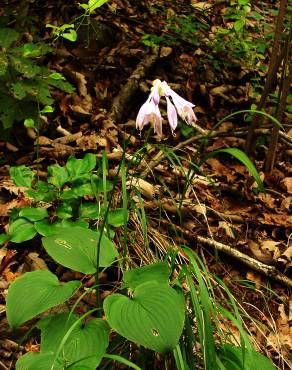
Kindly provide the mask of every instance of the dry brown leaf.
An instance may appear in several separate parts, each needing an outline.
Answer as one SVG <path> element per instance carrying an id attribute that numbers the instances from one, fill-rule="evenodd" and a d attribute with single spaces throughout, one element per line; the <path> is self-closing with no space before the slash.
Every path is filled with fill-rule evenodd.
<path id="1" fill-rule="evenodd" d="M 235 236 L 232 226 L 233 225 L 228 222 L 224 221 L 219 221 L 219 229 L 223 229 L 226 235 L 227 236 L 231 238 L 235 238 Z"/>
<path id="2" fill-rule="evenodd" d="M 255 283 L 255 287 L 259 289 L 261 287 L 262 283 L 262 275 L 257 273 L 253 271 L 248 271 L 246 275 L 247 279 Z"/>
<path id="3" fill-rule="evenodd" d="M 233 182 L 236 180 L 237 176 L 231 172 L 230 168 L 229 168 L 221 163 L 218 159 L 214 158 L 210 158 L 206 161 L 207 163 L 207 164 L 211 166 L 213 172 L 217 175 L 222 175 L 226 177 L 228 182 Z"/>
<path id="4" fill-rule="evenodd" d="M 282 185 L 285 190 L 290 194 L 292 194 L 292 177 L 288 177 L 284 178 L 281 182 Z"/>
<path id="5" fill-rule="evenodd" d="M 256 259 L 266 264 L 271 264 L 273 261 L 273 254 L 267 251 L 263 251 L 260 246 L 260 244 L 250 239 L 249 241 L 248 239 L 248 246 L 250 250 Z"/>
<path id="6" fill-rule="evenodd" d="M 165 57 L 169 56 L 172 52 L 174 50 L 170 47 L 167 47 L 163 46 L 160 51 L 160 57 Z"/>
<path id="7" fill-rule="evenodd" d="M 34 252 L 30 252 L 25 258 L 26 268 L 27 271 L 44 270 L 48 270 L 48 267 L 43 259 L 39 257 L 39 254 Z"/>
<path id="8" fill-rule="evenodd" d="M 210 8 L 211 6 L 212 8 L 212 4 L 206 1 L 197 2 L 196 0 L 192 0 L 191 3 L 192 7 L 202 10 L 206 10 Z"/>

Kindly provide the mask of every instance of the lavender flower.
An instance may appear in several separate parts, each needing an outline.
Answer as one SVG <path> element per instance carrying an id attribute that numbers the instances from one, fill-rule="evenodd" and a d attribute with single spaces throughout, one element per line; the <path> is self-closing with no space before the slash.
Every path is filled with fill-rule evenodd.
<path id="1" fill-rule="evenodd" d="M 154 125 L 154 132 L 161 136 L 162 136 L 162 117 L 158 107 L 160 99 L 160 96 L 165 96 L 167 104 L 167 112 L 168 120 L 173 133 L 177 126 L 177 114 L 188 124 L 190 125 L 197 120 L 193 108 L 195 105 L 182 98 L 170 88 L 166 81 L 161 82 L 159 79 L 153 81 L 153 85 L 152 90 L 147 100 L 140 109 L 136 121 L 136 127 L 141 131 L 146 124 L 151 123 Z"/>

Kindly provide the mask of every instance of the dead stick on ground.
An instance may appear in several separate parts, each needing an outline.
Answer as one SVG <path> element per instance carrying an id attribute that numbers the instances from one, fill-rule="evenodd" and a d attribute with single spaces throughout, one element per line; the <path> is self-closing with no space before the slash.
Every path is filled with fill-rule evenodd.
<path id="1" fill-rule="evenodd" d="M 206 245 L 210 246 L 217 251 L 225 253 L 246 265 L 252 269 L 288 287 L 292 288 L 292 280 L 285 275 L 279 271 L 273 266 L 267 265 L 243 253 L 228 245 L 218 242 L 213 239 L 201 236 L 191 231 L 185 229 L 177 225 L 171 223 L 171 227 L 175 229 L 188 237 L 195 239 L 200 243 Z M 160 222 L 169 226 L 169 222 L 167 221 L 160 220 Z"/>
<path id="2" fill-rule="evenodd" d="M 291 288 L 292 286 L 292 280 L 285 275 L 278 271 L 274 266 L 270 266 L 262 263 L 247 255 L 237 250 L 230 246 L 223 244 L 212 239 L 200 236 L 196 236 L 194 235 L 198 242 L 212 247 L 218 251 L 222 252 L 238 260 L 254 270 L 270 278 Z"/>
<path id="3" fill-rule="evenodd" d="M 128 79 L 127 83 L 123 86 L 119 94 L 114 100 L 111 108 L 110 117 L 115 121 L 119 121 L 121 118 L 127 104 L 130 102 L 131 98 L 138 89 L 140 80 L 144 78 L 147 72 L 153 65 L 157 60 L 159 56 L 158 49 L 153 52 L 151 56 L 147 55 L 138 65 L 131 75 Z"/>

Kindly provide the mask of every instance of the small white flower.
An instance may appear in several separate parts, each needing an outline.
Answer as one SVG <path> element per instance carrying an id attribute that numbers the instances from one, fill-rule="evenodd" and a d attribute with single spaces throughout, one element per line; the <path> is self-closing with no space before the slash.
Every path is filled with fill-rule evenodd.
<path id="1" fill-rule="evenodd" d="M 145 125 L 151 122 L 154 126 L 154 132 L 161 136 L 162 136 L 162 118 L 159 109 L 158 105 L 160 100 L 160 96 L 165 96 L 167 104 L 167 113 L 168 119 L 172 132 L 176 129 L 177 125 L 177 114 L 188 124 L 197 121 L 193 108 L 195 105 L 189 102 L 181 97 L 175 92 L 170 88 L 166 81 L 160 82 L 162 81 L 158 80 L 153 81 L 153 85 L 152 90 L 146 102 L 141 107 L 137 116 L 136 123 L 136 127 L 141 131 Z M 172 99 L 171 103 L 170 97 Z"/>

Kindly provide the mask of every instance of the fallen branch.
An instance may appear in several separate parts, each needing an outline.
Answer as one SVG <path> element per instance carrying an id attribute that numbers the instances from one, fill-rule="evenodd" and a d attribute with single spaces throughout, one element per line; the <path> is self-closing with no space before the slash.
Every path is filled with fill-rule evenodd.
<path id="1" fill-rule="evenodd" d="M 138 65 L 136 69 L 134 70 L 132 74 L 128 79 L 127 83 L 123 86 L 119 94 L 115 98 L 112 105 L 111 109 L 110 116 L 113 121 L 119 121 L 121 118 L 126 106 L 130 102 L 131 98 L 138 89 L 140 80 L 144 78 L 147 72 L 153 65 L 159 57 L 158 49 L 153 52 L 152 56 L 146 55 L 145 57 Z"/>
<path id="2" fill-rule="evenodd" d="M 252 269 L 288 287 L 292 288 L 292 279 L 291 279 L 279 271 L 273 266 L 267 265 L 243 253 L 228 245 L 218 242 L 213 239 L 201 236 L 191 231 L 185 229 L 179 226 L 172 224 L 171 226 L 186 236 L 194 239 L 198 242 L 202 244 L 207 245 L 211 247 L 217 251 L 222 252 L 232 257 L 246 265 Z M 160 220 L 161 223 L 166 223 L 169 227 L 169 222 L 167 221 Z"/>
<path id="3" fill-rule="evenodd" d="M 273 266 L 267 265 L 241 252 L 230 246 L 216 241 L 212 239 L 200 236 L 193 235 L 197 241 L 201 243 L 212 247 L 218 251 L 222 252 L 238 260 L 254 270 L 270 278 L 291 288 L 292 286 L 292 280 L 285 275 L 279 271 Z"/>

